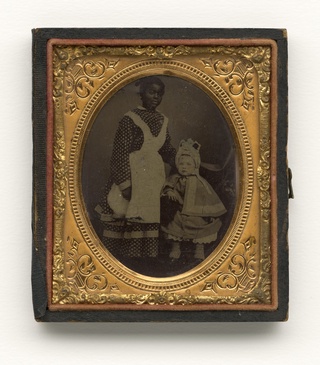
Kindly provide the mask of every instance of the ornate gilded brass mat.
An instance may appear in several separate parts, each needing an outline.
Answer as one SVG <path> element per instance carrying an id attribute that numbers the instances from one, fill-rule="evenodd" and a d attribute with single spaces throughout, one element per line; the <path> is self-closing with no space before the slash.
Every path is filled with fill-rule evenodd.
<path id="1" fill-rule="evenodd" d="M 286 147 L 287 114 L 286 35 L 283 30 L 117 29 L 38 29 L 33 31 L 34 41 L 34 247 L 33 279 L 35 318 L 46 321 L 82 320 L 87 321 L 239 321 L 257 320 L 266 321 L 286 319 L 288 295 L 287 260 L 287 180 Z"/>

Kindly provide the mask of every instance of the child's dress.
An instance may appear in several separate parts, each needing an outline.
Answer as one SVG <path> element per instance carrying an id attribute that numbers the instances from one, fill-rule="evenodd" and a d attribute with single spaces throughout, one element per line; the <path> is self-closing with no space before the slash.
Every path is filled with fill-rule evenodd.
<path id="1" fill-rule="evenodd" d="M 183 176 L 178 174 L 174 174 L 167 179 L 163 189 L 164 196 L 168 190 L 173 190 L 178 199 L 180 207 L 175 214 L 173 220 L 165 226 L 162 226 L 162 230 L 166 233 L 168 239 L 176 241 L 191 241 L 195 243 L 209 243 L 215 241 L 219 230 L 222 224 L 218 217 L 225 213 L 226 209 L 216 193 L 210 185 L 205 179 L 198 175 Z"/>

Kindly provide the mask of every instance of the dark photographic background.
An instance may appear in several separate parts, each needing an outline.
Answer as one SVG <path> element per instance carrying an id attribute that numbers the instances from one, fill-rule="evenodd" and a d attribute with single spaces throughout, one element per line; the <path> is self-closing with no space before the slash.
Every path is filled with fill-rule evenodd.
<path id="1" fill-rule="evenodd" d="M 202 90 L 194 84 L 178 77 L 158 75 L 165 85 L 165 92 L 158 110 L 169 118 L 168 130 L 171 137 L 172 145 L 177 149 L 181 139 L 192 138 L 201 144 L 200 154 L 202 162 L 224 165 L 230 150 L 234 150 L 233 138 L 227 122 L 219 109 L 212 99 Z M 104 187 L 109 177 L 109 168 L 114 138 L 119 122 L 126 112 L 133 109 L 141 104 L 138 87 L 132 82 L 121 89 L 106 102 L 91 125 L 84 150 L 81 180 L 84 200 L 89 218 L 99 237 L 100 233 L 100 223 L 94 209 L 99 202 L 104 191 Z M 219 195 L 228 211 L 222 218 L 223 224 L 216 245 L 220 240 L 227 229 L 232 217 L 236 200 L 236 156 L 235 154 L 223 171 L 213 172 L 202 168 L 199 173 L 206 178 Z M 209 253 L 214 249 L 208 247 Z"/>

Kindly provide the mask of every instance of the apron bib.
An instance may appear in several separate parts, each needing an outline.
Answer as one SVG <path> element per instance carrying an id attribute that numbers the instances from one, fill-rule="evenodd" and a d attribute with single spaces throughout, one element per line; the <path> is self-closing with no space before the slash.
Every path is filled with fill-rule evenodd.
<path id="1" fill-rule="evenodd" d="M 160 223 L 160 198 L 161 190 L 165 181 L 165 170 L 162 158 L 158 152 L 165 142 L 168 120 L 165 116 L 164 121 L 158 136 L 153 136 L 149 128 L 143 120 L 136 113 L 131 112 L 126 113 L 143 132 L 144 140 L 141 150 L 132 152 L 129 156 L 131 175 L 132 193 L 126 214 L 126 218 L 130 220 L 140 221 L 142 223 Z"/>

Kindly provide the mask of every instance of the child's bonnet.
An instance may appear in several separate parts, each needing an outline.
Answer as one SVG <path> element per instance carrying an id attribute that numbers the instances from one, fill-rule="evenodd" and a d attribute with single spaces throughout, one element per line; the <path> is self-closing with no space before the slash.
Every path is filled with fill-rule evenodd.
<path id="1" fill-rule="evenodd" d="M 183 214 L 197 216 L 208 216 L 217 217 L 225 213 L 226 209 L 218 196 L 209 183 L 199 175 L 199 170 L 201 162 L 200 153 L 200 149 L 201 145 L 197 142 L 189 138 L 189 139 L 181 141 L 177 152 L 175 161 L 177 166 L 181 156 L 189 156 L 195 161 L 195 174 L 187 178 L 187 185 L 185 194 L 183 207 L 181 213 Z"/>

